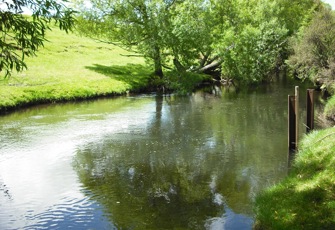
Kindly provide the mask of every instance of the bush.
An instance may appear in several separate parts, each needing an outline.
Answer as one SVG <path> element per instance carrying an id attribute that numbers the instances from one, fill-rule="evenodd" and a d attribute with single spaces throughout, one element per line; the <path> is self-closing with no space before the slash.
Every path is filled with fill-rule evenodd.
<path id="1" fill-rule="evenodd" d="M 278 21 L 274 19 L 270 21 L 261 23 L 262 24 L 256 26 L 246 25 L 239 35 L 232 32 L 225 34 L 224 43 L 233 45 L 230 49 L 224 52 L 223 60 L 225 60 L 222 66 L 222 75 L 229 78 L 233 78 L 234 80 L 243 84 L 257 84 L 267 80 L 271 75 L 271 73 L 277 66 L 278 57 L 280 57 L 283 50 L 286 45 L 285 40 L 287 34 L 287 30 L 278 26 Z"/>
<path id="2" fill-rule="evenodd" d="M 292 41 L 292 46 L 294 54 L 291 56 L 287 62 L 293 73 L 299 78 L 303 80 L 308 79 L 310 80 L 323 89 L 332 90 L 331 85 L 335 83 L 335 12 L 334 12 L 327 8 L 323 8 L 318 12 L 312 20 L 309 26 L 304 29 L 302 33 Z"/>

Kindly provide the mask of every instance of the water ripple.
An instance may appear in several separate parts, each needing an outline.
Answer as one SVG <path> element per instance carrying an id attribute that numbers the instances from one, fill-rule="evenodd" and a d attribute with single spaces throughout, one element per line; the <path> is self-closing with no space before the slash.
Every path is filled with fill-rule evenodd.
<path id="1" fill-rule="evenodd" d="M 34 224 L 27 225 L 22 229 L 65 229 L 69 228 L 82 229 L 86 229 L 90 228 L 97 229 L 115 229 L 102 214 L 101 208 L 98 203 L 91 202 L 87 197 L 81 199 L 71 198 L 64 198 L 62 201 L 63 203 L 55 205 L 51 207 L 47 210 L 45 212 L 33 215 L 31 214 L 26 217 L 29 222 Z"/>

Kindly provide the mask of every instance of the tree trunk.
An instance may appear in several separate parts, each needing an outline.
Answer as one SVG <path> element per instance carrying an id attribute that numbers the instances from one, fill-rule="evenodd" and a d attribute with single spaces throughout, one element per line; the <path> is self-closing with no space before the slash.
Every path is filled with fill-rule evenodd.
<path id="1" fill-rule="evenodd" d="M 180 63 L 178 59 L 174 58 L 173 61 L 174 65 L 176 68 L 178 72 L 185 72 L 186 70 L 186 68 Z"/>
<path id="2" fill-rule="evenodd" d="M 161 56 L 159 47 L 156 46 L 154 49 L 154 74 L 159 77 L 162 78 L 163 78 L 163 71 L 162 67 Z"/>
<path id="3" fill-rule="evenodd" d="M 200 65 L 199 66 L 200 68 L 204 67 L 207 62 L 210 55 L 210 51 L 208 51 L 204 54 L 202 53 L 200 60 Z"/>
<path id="4" fill-rule="evenodd" d="M 215 69 L 220 66 L 223 62 L 223 60 L 221 59 L 218 60 L 213 62 L 197 70 L 197 71 L 201 73 L 202 72 L 206 72 L 206 71 Z"/>

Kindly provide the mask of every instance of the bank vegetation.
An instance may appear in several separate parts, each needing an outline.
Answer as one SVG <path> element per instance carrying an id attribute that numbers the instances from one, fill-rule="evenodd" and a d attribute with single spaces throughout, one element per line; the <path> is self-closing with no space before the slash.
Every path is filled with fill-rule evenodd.
<path id="1" fill-rule="evenodd" d="M 335 181 L 334 183 L 335 173 L 334 169 L 335 165 L 335 146 L 334 142 L 335 138 L 335 128 L 330 128 L 325 130 L 315 131 L 304 138 L 300 145 L 299 150 L 294 161 L 288 177 L 278 184 L 273 186 L 257 196 L 255 209 L 256 217 L 255 229 L 324 229 L 335 229 Z"/>
<path id="2" fill-rule="evenodd" d="M 254 229 L 335 229 L 335 205 L 334 201 L 335 193 L 334 170 L 335 154 L 335 127 L 312 132 L 304 137 L 294 158 L 288 177 L 281 182 L 260 193 L 257 197 L 255 203 L 255 209 L 256 221 Z M 325 8 L 316 12 L 310 23 L 302 26 L 297 34 L 290 39 L 291 46 L 291 54 L 286 62 L 287 63 L 292 75 L 305 81 L 310 81 L 315 84 L 316 88 L 322 90 L 326 96 L 330 96 L 325 107 L 324 114 L 327 119 L 333 122 L 335 121 L 335 96 L 333 96 L 335 91 L 335 13 L 329 9 Z"/>

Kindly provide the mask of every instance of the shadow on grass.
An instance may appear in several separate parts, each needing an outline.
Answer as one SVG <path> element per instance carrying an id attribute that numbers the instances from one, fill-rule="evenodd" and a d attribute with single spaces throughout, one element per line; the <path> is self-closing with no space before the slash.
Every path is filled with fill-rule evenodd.
<path id="1" fill-rule="evenodd" d="M 146 66 L 138 64 L 129 64 L 122 66 L 118 65 L 106 66 L 98 64 L 94 64 L 93 66 L 86 66 L 87 69 L 91 70 L 104 75 L 111 78 L 124 82 L 130 85 L 133 90 L 139 90 L 147 87 L 150 77 L 152 73 L 152 69 Z"/>

